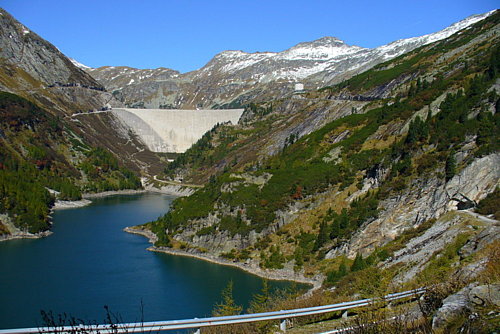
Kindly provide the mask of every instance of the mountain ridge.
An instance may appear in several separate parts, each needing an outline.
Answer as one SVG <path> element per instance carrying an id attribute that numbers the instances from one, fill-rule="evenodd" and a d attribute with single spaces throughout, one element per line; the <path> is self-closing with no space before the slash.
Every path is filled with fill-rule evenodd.
<path id="1" fill-rule="evenodd" d="M 272 96 L 282 96 L 293 93 L 294 82 L 303 82 L 307 88 L 315 88 L 337 83 L 387 60 L 392 59 L 418 47 L 443 39 L 493 14 L 495 10 L 488 13 L 473 15 L 437 32 L 421 36 L 398 40 L 375 48 L 366 48 L 349 45 L 335 37 L 326 36 L 313 41 L 299 43 L 285 50 L 278 52 L 261 52 L 249 53 L 239 50 L 229 50 L 218 53 L 200 69 L 184 73 L 175 72 L 178 76 L 171 76 L 159 82 L 154 75 L 155 69 L 124 71 L 114 71 L 110 80 L 110 66 L 87 70 L 121 101 L 130 107 L 162 108 L 160 107 L 186 109 L 198 107 L 205 108 L 219 108 L 226 105 L 239 107 L 251 101 L 265 100 Z"/>

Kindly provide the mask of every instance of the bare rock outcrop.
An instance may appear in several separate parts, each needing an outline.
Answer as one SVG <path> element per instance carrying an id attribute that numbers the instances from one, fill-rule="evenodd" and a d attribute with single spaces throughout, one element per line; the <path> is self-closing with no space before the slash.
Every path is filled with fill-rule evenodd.
<path id="1" fill-rule="evenodd" d="M 445 330 L 450 325 L 457 322 L 457 318 L 474 318 L 475 313 L 478 308 L 489 307 L 496 308 L 497 312 L 500 305 L 500 284 L 484 285 L 475 286 L 473 283 L 458 292 L 449 296 L 443 300 L 443 304 L 437 311 L 432 322 L 432 330 L 439 331 Z"/>
<path id="2" fill-rule="evenodd" d="M 402 193 L 384 200 L 379 206 L 382 211 L 378 218 L 371 222 L 366 223 L 352 238 L 345 249 L 333 249 L 327 254 L 327 258 L 332 258 L 339 253 L 345 253 L 350 257 L 354 257 L 359 252 L 366 254 L 370 253 L 376 248 L 390 241 L 406 229 L 418 226 L 429 219 L 439 217 L 448 211 L 457 209 L 458 199 L 465 197 L 477 203 L 500 184 L 500 154 L 496 153 L 475 160 L 447 182 L 435 175 L 425 178 L 417 179 Z"/>
<path id="3" fill-rule="evenodd" d="M 0 8 L 0 56 L 7 63 L 19 67 L 35 79 L 45 84 L 49 85 L 57 83 L 64 84 L 78 84 L 101 89 L 104 87 L 97 82 L 88 74 L 77 67 L 54 46 L 43 39 L 13 18 L 9 13 Z"/>

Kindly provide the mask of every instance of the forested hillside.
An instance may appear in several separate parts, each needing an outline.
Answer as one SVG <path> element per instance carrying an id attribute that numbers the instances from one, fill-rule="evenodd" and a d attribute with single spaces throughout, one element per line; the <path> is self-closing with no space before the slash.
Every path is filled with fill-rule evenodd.
<path id="1" fill-rule="evenodd" d="M 185 228 L 186 223 L 216 213 L 221 223 L 209 226 L 215 231 L 229 231 L 231 235 L 247 235 L 251 230 L 259 233 L 276 222 L 279 211 L 317 194 L 334 189 L 339 192 L 354 186 L 352 192 L 362 188 L 365 181 L 381 173 L 385 174 L 380 185 L 349 204 L 349 222 L 337 223 L 336 208 L 325 218 L 325 222 L 335 222 L 332 238 L 347 235 L 376 214 L 377 202 L 405 189 L 413 180 L 431 173 L 441 174 L 444 183 L 475 159 L 498 151 L 498 94 L 495 88 L 499 67 L 499 49 L 494 38 L 470 43 L 495 26 L 499 16 L 495 15 L 478 26 L 430 47 L 425 47 L 378 66 L 339 85 L 308 93 L 306 98 L 312 100 L 327 99 L 337 95 L 370 96 L 375 100 L 352 114 L 329 123 L 317 130 L 300 138 L 293 132 L 286 138 L 279 153 L 268 156 L 260 155 L 258 161 L 240 161 L 234 152 L 250 148 L 282 115 L 272 110 L 287 101 L 278 101 L 248 108 L 254 114 L 251 122 L 236 129 L 223 126 L 215 128 L 167 168 L 167 175 L 173 176 L 184 168 L 194 175 L 211 173 L 214 165 L 222 165 L 210 179 L 205 188 L 188 198 L 177 200 L 174 209 L 154 226 L 165 241 L 162 231 L 174 232 Z M 439 61 L 448 51 L 466 48 L 459 56 Z M 466 153 L 461 153 L 465 145 L 471 146 Z M 210 232 L 205 228 L 202 233 Z"/>
<path id="2" fill-rule="evenodd" d="M 0 213 L 2 218 L 0 222 L 0 231 L 2 235 L 9 235 L 18 230 L 23 232 L 36 233 L 50 229 L 50 209 L 56 200 L 81 200 L 81 193 L 123 189 L 134 189 L 142 187 L 139 178 L 129 170 L 120 166 L 116 158 L 104 149 L 91 147 L 72 131 L 64 121 L 27 100 L 14 94 L 0 91 Z"/>
<path id="3" fill-rule="evenodd" d="M 2 239 L 47 231 L 50 226 L 50 212 L 55 200 L 76 200 L 81 198 L 83 192 L 94 192 L 130 188 L 135 189 L 141 187 L 138 166 L 146 165 L 140 159 L 148 161 L 148 166 L 152 166 L 160 160 L 150 152 L 143 152 L 143 146 L 131 137 L 120 136 L 113 118 L 105 113 L 86 119 L 82 115 L 78 120 L 72 116 L 81 112 L 92 113 L 114 102 L 111 95 L 92 77 L 77 67 L 54 46 L 26 27 L 0 7 L 0 196 L 0 234 Z"/>
<path id="4" fill-rule="evenodd" d="M 397 278 L 397 270 L 381 271 L 382 265 L 405 247 L 405 242 L 448 224 L 453 218 L 460 227 L 466 217 L 449 215 L 457 210 L 471 208 L 478 204 L 484 214 L 494 213 L 492 202 L 498 204 L 498 196 L 492 195 L 484 202 L 479 202 L 490 193 L 496 194 L 500 177 L 499 160 L 500 107 L 498 82 L 500 67 L 500 48 L 498 42 L 499 13 L 442 41 L 423 47 L 378 66 L 339 84 L 286 99 L 248 106 L 240 125 L 234 128 L 222 125 L 215 128 L 165 170 L 167 177 L 182 177 L 186 180 L 206 182 L 205 187 L 189 197 L 176 200 L 167 214 L 145 226 L 156 234 L 158 249 L 177 249 L 212 258 L 216 257 L 242 263 L 245 268 L 282 269 L 301 277 L 321 279 L 326 286 L 338 284 L 348 273 L 371 269 L 364 277 L 380 287 Z M 456 239 L 458 250 L 480 232 L 453 231 L 449 241 Z M 402 281 L 414 283 L 429 273 L 422 268 L 432 268 L 432 259 L 428 257 L 425 264 Z M 446 246 L 440 245 L 435 252 L 446 252 Z M 449 262 L 442 271 L 450 274 Z"/>
<path id="5" fill-rule="evenodd" d="M 500 15 L 496 14 L 444 40 L 415 50 L 333 86 L 298 94 L 290 98 L 248 105 L 238 127 L 217 126 L 166 168 L 164 176 L 196 182 L 205 182 L 205 187 L 189 197 L 176 199 L 167 214 L 144 226 L 157 234 L 156 250 L 179 251 L 238 265 L 244 269 L 265 274 L 271 269 L 290 277 L 320 281 L 325 289 L 335 288 L 310 303 L 317 305 L 351 295 L 371 296 L 405 288 L 433 284 L 448 284 L 440 299 L 468 285 L 498 281 L 498 262 L 492 250 L 498 245 L 498 222 L 492 218 L 476 216 L 470 210 L 486 215 L 497 215 L 500 172 L 499 136 L 500 130 L 500 91 L 499 87 L 500 49 L 498 36 Z"/>

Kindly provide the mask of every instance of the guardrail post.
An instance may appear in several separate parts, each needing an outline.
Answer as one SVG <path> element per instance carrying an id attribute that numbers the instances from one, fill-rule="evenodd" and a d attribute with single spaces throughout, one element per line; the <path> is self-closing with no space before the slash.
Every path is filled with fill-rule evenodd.
<path id="1" fill-rule="evenodd" d="M 284 332 L 286 332 L 287 326 L 287 319 L 282 319 L 280 322 L 280 330 Z"/>

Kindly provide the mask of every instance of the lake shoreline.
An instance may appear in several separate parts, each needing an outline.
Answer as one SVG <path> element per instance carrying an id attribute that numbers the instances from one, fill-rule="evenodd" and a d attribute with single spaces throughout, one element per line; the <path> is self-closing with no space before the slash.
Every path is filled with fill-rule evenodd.
<path id="1" fill-rule="evenodd" d="M 117 190 L 107 191 L 95 193 L 86 193 L 82 194 L 82 198 L 87 200 L 95 198 L 100 198 L 118 195 L 129 195 L 142 194 L 148 192 L 147 190 L 143 189 L 124 189 L 120 190 Z"/>
<path id="2" fill-rule="evenodd" d="M 0 236 L 0 242 L 13 240 L 22 239 L 38 239 L 43 238 L 49 236 L 54 233 L 53 232 L 50 230 L 38 233 L 20 232 L 15 234 L 4 235 Z"/>
<path id="3" fill-rule="evenodd" d="M 155 189 L 150 187 L 149 189 L 128 189 L 113 191 L 108 191 L 96 193 L 84 193 L 81 200 L 72 201 L 56 200 L 53 207 L 50 210 L 49 219 L 52 226 L 52 219 L 51 215 L 57 210 L 71 209 L 84 207 L 92 204 L 92 199 L 124 195 L 132 195 L 148 193 L 160 193 L 174 196 L 178 196 L 180 195 L 172 192 L 164 191 L 160 189 Z M 49 230 L 37 233 L 31 233 L 19 230 L 12 224 L 9 224 L 13 233 L 5 235 L 0 235 L 0 242 L 19 239 L 37 239 L 49 236 L 54 233 L 49 229 Z M 4 223 L 8 223 L 5 220 Z"/>
<path id="4" fill-rule="evenodd" d="M 174 191 L 173 189 L 157 188 L 149 186 L 144 189 L 128 189 L 107 191 L 95 193 L 86 193 L 82 194 L 82 199 L 73 201 L 57 200 L 51 210 L 56 210 L 76 208 L 83 207 L 91 204 L 93 199 L 113 196 L 128 195 L 132 195 L 150 193 L 158 193 L 175 196 L 186 196 L 186 194 L 179 191 Z"/>
<path id="5" fill-rule="evenodd" d="M 321 279 L 316 279 L 308 278 L 294 272 L 282 270 L 266 270 L 259 267 L 255 264 L 237 262 L 233 262 L 210 254 L 197 252 L 191 252 L 163 247 L 150 246 L 146 250 L 164 253 L 172 255 L 190 257 L 216 264 L 238 268 L 246 272 L 260 277 L 266 279 L 272 280 L 289 281 L 304 284 L 313 285 L 306 294 L 308 294 L 320 288 L 322 283 Z M 127 227 L 123 230 L 128 233 L 140 235 L 147 238 L 152 245 L 157 241 L 157 236 L 152 232 L 148 230 L 136 227 Z"/>
<path id="6" fill-rule="evenodd" d="M 51 209 L 51 213 L 55 210 L 59 210 L 77 208 L 86 206 L 91 204 L 93 202 L 87 199 L 82 199 L 80 200 L 70 201 L 60 200 L 56 200 L 53 207 Z"/>
<path id="7" fill-rule="evenodd" d="M 53 216 L 52 237 L 36 240 L 20 240 L 0 245 L 0 258 L 7 271 L 1 275 L 2 299 L 8 307 L 0 316 L 0 323 L 6 328 L 35 328 L 44 320 L 40 318 L 40 310 L 52 311 L 56 320 L 62 315 L 94 323 L 106 318 L 107 314 L 102 305 L 109 305 L 109 309 L 120 317 L 120 322 L 127 323 L 150 321 L 200 318 L 211 314 L 213 308 L 221 299 L 221 293 L 232 279 L 235 285 L 234 297 L 237 303 L 247 308 L 255 295 L 262 292 L 262 278 L 228 266 L 216 265 L 203 261 L 154 253 L 146 250 L 150 245 L 147 239 L 122 232 L 125 227 L 153 220 L 165 213 L 174 197 L 159 194 L 147 193 L 130 196 L 118 196 L 95 200 L 92 205 L 78 209 L 56 211 Z M 293 288 L 294 283 L 285 281 L 269 281 L 270 292 Z M 311 287 L 302 284 L 297 287 L 304 292 Z"/>

